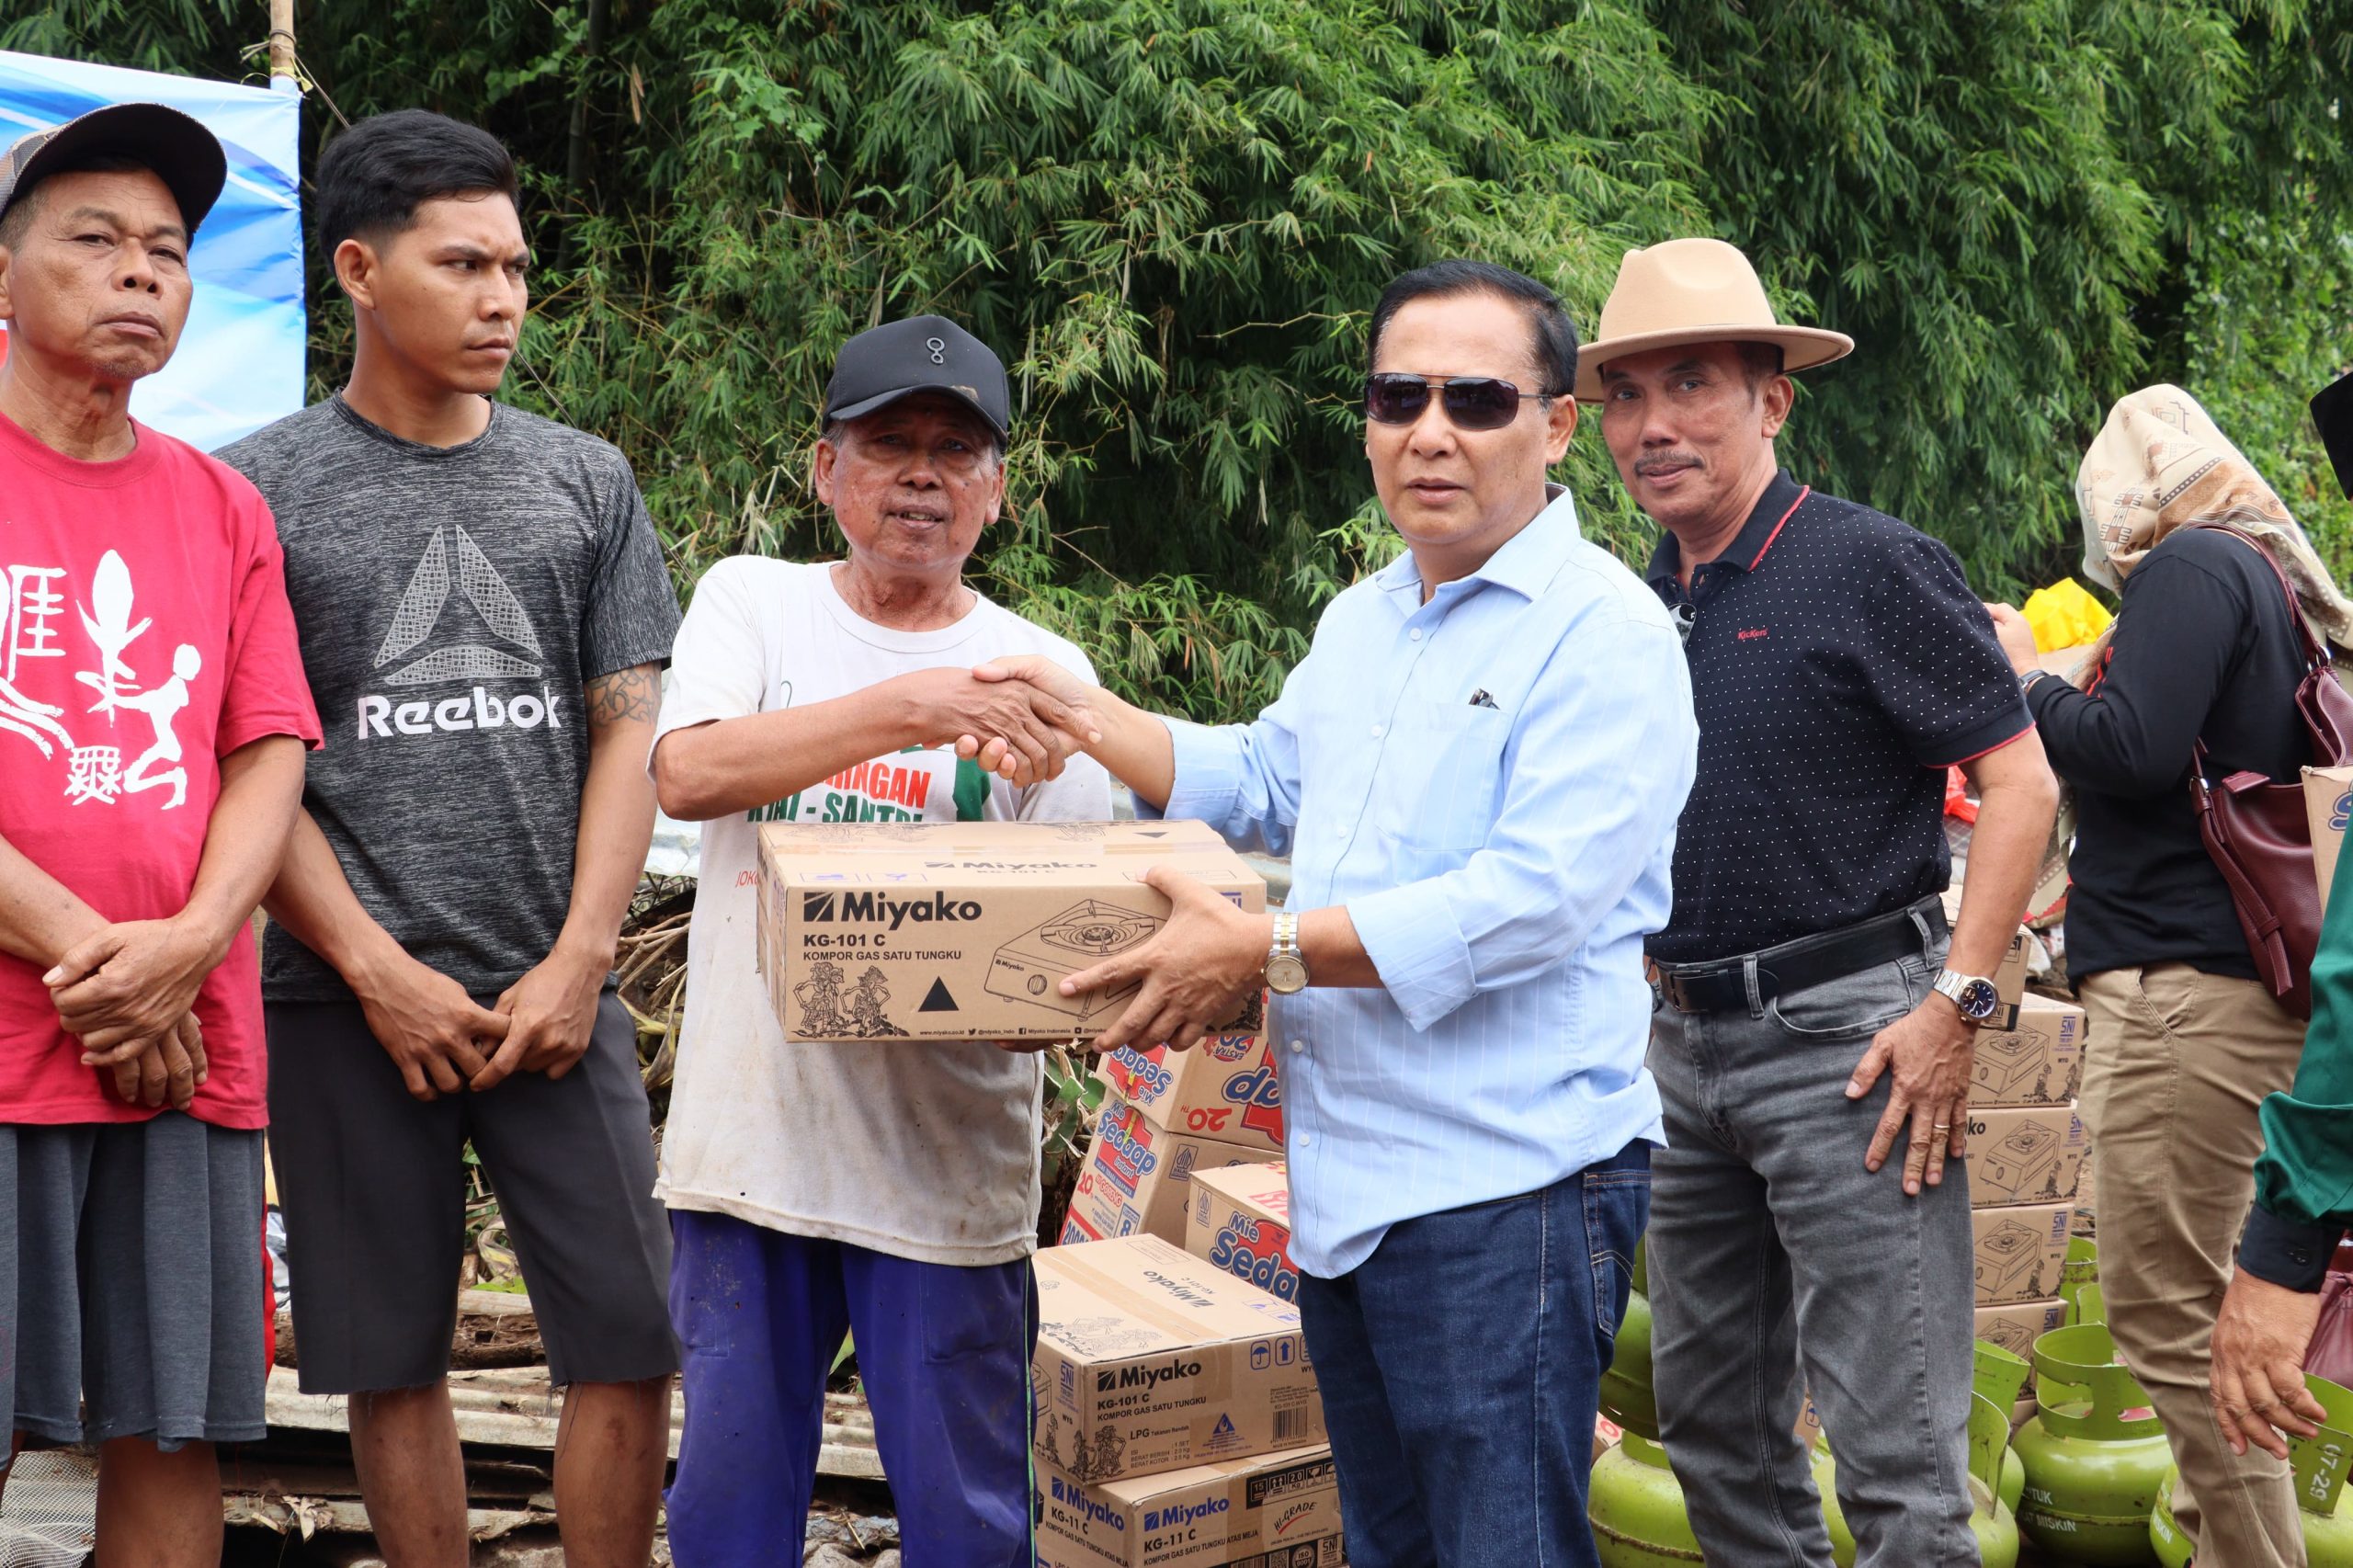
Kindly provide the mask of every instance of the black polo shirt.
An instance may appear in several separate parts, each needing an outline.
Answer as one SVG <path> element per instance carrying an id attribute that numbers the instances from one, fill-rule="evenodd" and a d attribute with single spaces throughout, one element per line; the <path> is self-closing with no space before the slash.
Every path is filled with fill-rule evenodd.
<path id="1" fill-rule="evenodd" d="M 1697 568 L 1688 595 L 1677 578 L 1680 549 L 1671 534 L 1663 538 L 1645 576 L 1688 631 L 1686 643 L 1699 732 L 1697 778 L 1680 821 L 1673 863 L 1674 911 L 1646 949 L 1660 961 L 1688 962 L 1742 954 L 1896 911 L 1947 886 L 1951 864 L 1942 827 L 1946 768 L 2009 743 L 2032 726 L 2016 677 L 1957 560 L 1942 543 L 1872 509 L 1802 487 L 1784 472 L 1769 484 L 1740 534 L 1720 558 Z"/>

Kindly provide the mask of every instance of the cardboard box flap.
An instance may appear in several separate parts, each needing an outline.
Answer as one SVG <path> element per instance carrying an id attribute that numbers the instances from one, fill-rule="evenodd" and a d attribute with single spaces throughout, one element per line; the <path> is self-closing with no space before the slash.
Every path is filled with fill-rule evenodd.
<path id="1" fill-rule="evenodd" d="M 1197 1187 L 1207 1187 L 1241 1212 L 1283 1226 L 1289 1227 L 1287 1165 L 1278 1162 L 1196 1170 L 1191 1180 Z"/>
<path id="2" fill-rule="evenodd" d="M 1159 1497 L 1223 1482 L 1303 1466 L 1330 1463 L 1329 1446 L 1320 1445 L 1208 1463 L 1170 1471 L 1128 1477 L 1093 1483 L 1095 1488 L 1107 1496 L 1132 1506 L 1141 1506 Z"/>
<path id="3" fill-rule="evenodd" d="M 1220 1273 L 1160 1237 L 1136 1236 L 1118 1250 L 1083 1246 L 1045 1249 L 1035 1256 L 1038 1271 L 1055 1281 L 1051 1320 L 1040 1323 L 1040 1338 L 1083 1363 L 1123 1361 L 1174 1349 L 1261 1338 L 1269 1333 L 1297 1329 L 1300 1315 L 1269 1294 Z M 1097 1339 L 1086 1329 L 1091 1320 L 1125 1319 L 1133 1324 L 1113 1345 Z"/>

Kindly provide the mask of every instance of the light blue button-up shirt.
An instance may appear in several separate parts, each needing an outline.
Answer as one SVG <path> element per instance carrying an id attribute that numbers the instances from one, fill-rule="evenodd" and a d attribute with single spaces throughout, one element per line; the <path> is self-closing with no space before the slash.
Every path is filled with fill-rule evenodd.
<path id="1" fill-rule="evenodd" d="M 1473 575 L 1440 585 L 1427 603 L 1411 554 L 1336 597 L 1279 699 L 1252 724 L 1209 728 L 1171 721 L 1176 784 L 1165 815 L 1205 820 L 1235 845 L 1292 857 L 1291 911 L 1345 905 L 1384 984 L 1381 989 L 1313 988 L 1278 1001 L 1270 1019 L 1282 1080 L 1295 1263 L 1328 1278 L 1361 1265 L 1396 1221 L 1544 1187 L 1642 1139 L 1664 1142 L 1657 1092 L 1643 1064 L 1651 1007 L 1642 943 L 1668 919 L 1674 827 L 1695 773 L 1697 733 L 1686 663 L 1667 612 L 1636 575 L 1580 535 L 1573 502 L 1563 493 Z"/>

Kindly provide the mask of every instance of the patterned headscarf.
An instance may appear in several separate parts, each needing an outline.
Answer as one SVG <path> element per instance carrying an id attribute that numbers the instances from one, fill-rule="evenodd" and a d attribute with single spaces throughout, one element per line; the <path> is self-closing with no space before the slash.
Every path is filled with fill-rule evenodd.
<path id="1" fill-rule="evenodd" d="M 2084 575 L 2113 592 L 2157 543 L 2181 527 L 2224 522 L 2259 539 L 2285 574 L 2316 634 L 2332 646 L 2353 647 L 2353 604 L 2337 587 L 2280 499 L 2192 396 L 2177 387 L 2160 384 L 2133 392 L 2118 402 L 2079 466 L 2076 489 L 2085 531 Z M 2096 656 L 2086 668 L 2096 671 L 2103 661 Z"/>

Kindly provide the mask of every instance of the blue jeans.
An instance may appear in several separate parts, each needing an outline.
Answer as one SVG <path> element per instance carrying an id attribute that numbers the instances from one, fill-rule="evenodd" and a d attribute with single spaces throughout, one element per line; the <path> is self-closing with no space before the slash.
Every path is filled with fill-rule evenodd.
<path id="1" fill-rule="evenodd" d="M 1333 1280 L 1301 1275 L 1299 1306 L 1323 1393 L 1353 1568 L 1588 1568 L 1597 1562 L 1586 1513 L 1600 1374 L 1609 1362 L 1648 1207 L 1650 1146 L 1639 1140 L 1610 1158 L 1537 1192 L 1417 1218 L 1393 1225 L 1365 1264 Z"/>
<path id="2" fill-rule="evenodd" d="M 922 1568 L 1029 1568 L 1034 1559 L 1029 1469 L 1031 1355 L 1037 1330 L 1037 1296 L 1029 1260 L 976 1267 L 922 1263 L 829 1241 L 790 1235 L 717 1214 L 675 1210 L 671 1311 L 682 1346 L 686 1419 L 676 1478 L 667 1496 L 670 1545 L 679 1568 L 799 1568 L 820 1445 L 825 1379 L 846 1332 L 851 1332 L 908 1562 Z"/>

